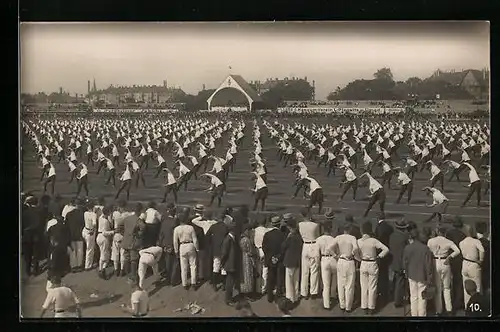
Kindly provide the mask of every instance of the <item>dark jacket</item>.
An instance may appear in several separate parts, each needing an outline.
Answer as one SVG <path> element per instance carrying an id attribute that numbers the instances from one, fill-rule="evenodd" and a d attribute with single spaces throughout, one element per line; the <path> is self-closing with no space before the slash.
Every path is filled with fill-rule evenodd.
<path id="1" fill-rule="evenodd" d="M 85 224 L 84 219 L 84 208 L 78 207 L 70 212 L 66 215 L 66 224 L 68 225 L 70 232 L 71 241 L 83 241 L 82 232 Z"/>
<path id="2" fill-rule="evenodd" d="M 58 245 L 50 249 L 49 257 L 47 265 L 47 275 L 49 279 L 56 276 L 62 278 L 71 270 L 70 265 L 70 261 L 67 249 L 67 247 L 63 245 Z"/>
<path id="3" fill-rule="evenodd" d="M 433 257 L 431 252 L 428 246 L 424 244 L 419 241 L 415 240 L 414 242 L 408 245 L 404 248 L 403 259 L 403 268 L 405 272 L 407 277 L 412 280 L 424 283 L 424 284 L 429 285 L 433 283 Z"/>
<path id="4" fill-rule="evenodd" d="M 124 233 L 122 243 L 122 248 L 128 250 L 138 250 L 142 249 L 143 243 L 143 238 L 145 226 L 144 222 L 140 220 L 138 216 L 134 214 L 125 218 L 123 221 L 124 227 Z"/>
<path id="5" fill-rule="evenodd" d="M 390 270 L 398 272 L 403 270 L 403 264 L 402 260 L 405 247 L 408 243 L 409 235 L 405 232 L 396 230 L 390 235 L 389 242 L 389 246 L 391 261 L 390 266 Z"/>
<path id="6" fill-rule="evenodd" d="M 446 232 L 445 237 L 453 242 L 457 246 L 459 246 L 459 243 L 466 238 L 465 234 L 459 229 L 455 228 L 451 228 Z"/>
<path id="7" fill-rule="evenodd" d="M 173 250 L 173 235 L 174 229 L 177 225 L 178 227 L 178 223 L 175 218 L 175 217 L 167 215 L 163 217 L 160 225 L 160 230 L 158 239 L 158 243 L 161 247 Z"/>
<path id="8" fill-rule="evenodd" d="M 206 245 L 205 234 L 203 228 L 191 222 L 189 224 L 193 227 L 198 241 L 199 250 L 204 250 L 206 249 Z"/>
<path id="9" fill-rule="evenodd" d="M 157 243 L 159 235 L 159 233 L 161 225 L 160 223 L 150 224 L 146 224 L 145 222 L 144 226 L 143 245 L 144 247 L 148 247 L 155 246 Z"/>
<path id="10" fill-rule="evenodd" d="M 60 202 L 58 202 L 52 201 L 49 206 L 49 211 L 55 216 L 61 216 L 62 211 L 64 207 L 64 204 Z"/>
<path id="11" fill-rule="evenodd" d="M 285 234 L 281 231 L 277 229 L 272 229 L 265 234 L 263 240 L 263 244 L 262 249 L 264 253 L 264 262 L 265 266 L 269 266 L 273 265 L 272 262 L 272 257 L 278 258 L 278 264 L 283 261 L 281 256 L 282 250 L 282 245 L 285 240 Z"/>
<path id="12" fill-rule="evenodd" d="M 282 245 L 282 249 L 283 265 L 289 268 L 299 268 L 301 263 L 302 251 L 303 241 L 301 235 L 297 232 L 290 232 Z"/>
<path id="13" fill-rule="evenodd" d="M 223 242 L 228 232 L 228 228 L 226 224 L 222 222 L 218 222 L 210 226 L 205 237 L 206 242 L 208 247 L 211 252 L 212 257 L 221 257 L 221 251 Z"/>
<path id="14" fill-rule="evenodd" d="M 24 205 L 23 206 L 21 223 L 22 233 L 22 240 L 27 242 L 32 241 L 38 229 L 42 223 L 36 207 L 32 207 Z"/>
<path id="15" fill-rule="evenodd" d="M 393 227 L 385 221 L 378 222 L 375 228 L 375 235 L 376 239 L 377 239 L 384 244 L 384 245 L 389 246 L 389 240 L 391 235 L 394 231 Z"/>
<path id="16" fill-rule="evenodd" d="M 50 227 L 47 233 L 47 234 L 49 241 L 52 240 L 60 244 L 61 246 L 68 247 L 71 245 L 71 236 L 70 229 L 66 222 L 61 217 L 56 224 Z"/>
<path id="17" fill-rule="evenodd" d="M 490 252 L 491 248 L 489 240 L 483 237 L 480 241 L 484 248 L 484 259 L 482 263 L 482 287 L 481 289 L 485 290 L 490 288 Z"/>
<path id="18" fill-rule="evenodd" d="M 241 249 L 237 240 L 238 239 L 232 237 L 228 234 L 225 238 L 222 244 L 221 255 L 221 265 L 225 271 L 230 272 L 238 272 L 241 265 Z"/>

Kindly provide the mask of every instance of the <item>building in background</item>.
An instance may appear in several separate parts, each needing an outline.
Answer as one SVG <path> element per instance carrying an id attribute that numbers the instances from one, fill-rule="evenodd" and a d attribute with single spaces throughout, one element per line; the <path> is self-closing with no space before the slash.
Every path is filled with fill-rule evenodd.
<path id="1" fill-rule="evenodd" d="M 470 69 L 459 71 L 452 70 L 450 71 L 443 71 L 438 69 L 429 79 L 436 81 L 443 81 L 453 86 L 462 88 L 466 91 L 473 97 L 480 100 L 489 100 L 489 92 L 490 86 L 489 81 L 490 71 L 487 69 L 478 70 Z"/>
<path id="2" fill-rule="evenodd" d="M 186 95 L 180 88 L 168 87 L 166 79 L 163 81 L 163 85 L 145 85 L 117 86 L 111 85 L 105 89 L 97 89 L 96 84 L 94 79 L 93 87 L 88 92 L 88 99 L 91 104 L 95 104 L 113 106 L 117 106 L 133 104 L 144 104 L 148 105 L 153 104 L 164 104 L 178 101 L 179 97 Z M 90 80 L 88 85 L 90 88 Z"/>

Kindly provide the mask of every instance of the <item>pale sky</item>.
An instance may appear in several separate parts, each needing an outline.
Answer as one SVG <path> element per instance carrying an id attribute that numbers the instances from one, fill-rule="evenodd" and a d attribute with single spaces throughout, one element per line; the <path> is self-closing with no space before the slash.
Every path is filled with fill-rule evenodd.
<path id="1" fill-rule="evenodd" d="M 87 92 L 87 80 L 96 80 L 97 88 L 105 88 L 110 85 L 161 84 L 167 79 L 169 86 L 179 86 L 187 93 L 196 94 L 205 83 L 207 89 L 217 87 L 229 73 L 240 74 L 248 81 L 279 77 L 308 77 L 309 81 L 316 80 L 316 99 L 325 99 L 329 92 L 358 78 L 371 79 L 374 72 L 381 67 L 390 67 L 396 80 L 404 80 L 412 76 L 427 77 L 437 69 L 481 69 L 490 66 L 489 24 L 485 22 L 416 22 L 353 22 L 201 23 L 38 23 L 22 24 L 20 29 L 21 75 L 22 91 L 32 93 L 43 91 L 50 93 L 62 87 L 73 94 Z"/>

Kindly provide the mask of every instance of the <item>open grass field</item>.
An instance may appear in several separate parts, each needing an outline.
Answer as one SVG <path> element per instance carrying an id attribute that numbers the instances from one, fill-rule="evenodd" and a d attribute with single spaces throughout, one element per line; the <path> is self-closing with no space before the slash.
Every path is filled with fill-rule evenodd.
<path id="1" fill-rule="evenodd" d="M 129 301 L 130 289 L 124 278 L 116 278 L 106 281 L 99 279 L 95 271 L 67 275 L 64 281 L 72 287 L 80 297 L 83 304 L 83 316 L 88 317 L 122 317 L 127 316 L 119 309 L 120 304 Z M 206 309 L 202 317 L 234 317 L 236 311 L 224 304 L 223 293 L 215 294 L 208 285 L 204 285 L 197 291 L 186 291 L 181 286 L 153 289 L 151 278 L 146 283 L 147 290 L 152 291 L 151 304 L 151 317 L 173 317 L 192 316 L 188 313 L 175 311 L 191 302 L 195 302 Z M 290 167 L 285 169 L 277 157 L 277 148 L 267 135 L 267 130 L 261 125 L 263 153 L 268 171 L 268 183 L 269 193 L 265 210 L 250 214 L 254 217 L 263 214 L 275 213 L 298 212 L 308 201 L 302 199 L 300 195 L 292 201 L 294 176 Z M 362 217 L 368 203 L 366 187 L 358 189 L 358 200 L 353 203 L 351 191 L 347 193 L 342 202 L 337 202 L 342 190 L 339 185 L 341 173 L 339 170 L 336 176 L 326 177 L 327 169 L 323 167 L 317 168 L 316 163 L 306 162 L 311 176 L 317 180 L 323 188 L 325 196 L 324 209 L 319 215 L 316 207 L 311 211 L 319 220 L 327 208 L 331 208 L 336 212 L 339 223 L 343 222 L 346 213 L 352 214 L 359 224 L 365 221 Z M 250 190 L 255 185 L 251 178 L 251 170 L 248 160 L 253 148 L 251 136 L 252 123 L 248 121 L 245 131 L 246 136 L 238 150 L 238 157 L 234 171 L 230 174 L 226 184 L 227 192 L 223 200 L 223 205 L 247 204 L 252 208 L 253 200 Z M 415 175 L 415 186 L 411 205 L 395 203 L 399 190 L 395 189 L 387 191 L 386 216 L 388 220 L 393 221 L 403 217 L 407 220 L 412 220 L 420 226 L 431 213 L 425 204 L 430 202 L 430 197 L 426 197 L 421 189 L 429 184 L 430 174 L 426 170 Z M 456 182 L 445 183 L 445 194 L 450 200 L 447 217 L 461 216 L 465 223 L 490 220 L 489 196 L 483 198 L 484 207 L 476 207 L 473 198 L 465 208 L 459 208 L 469 190 L 463 186 L 468 184 L 467 172 L 462 172 L 463 185 Z M 37 277 L 33 277 L 22 283 L 22 312 L 24 317 L 36 317 L 46 294 L 45 289 L 46 276 L 43 274 Z M 34 151 L 25 138 L 23 142 L 22 167 L 22 187 L 24 192 L 29 190 L 38 195 L 42 193 L 43 183 L 39 181 L 41 171 L 34 155 Z M 146 203 L 152 200 L 160 202 L 163 196 L 163 178 L 153 179 L 155 169 L 149 169 L 145 172 L 146 188 L 140 183 L 138 188 L 132 187 L 129 203 L 140 201 Z M 182 189 L 178 192 L 179 205 L 190 206 L 201 203 L 207 205 L 209 201 L 209 194 L 203 191 L 210 185 L 193 177 L 189 183 L 187 192 Z M 104 184 L 106 177 L 104 173 L 96 175 L 96 167 L 89 166 L 89 188 L 91 197 L 104 196 L 110 204 L 120 184 L 117 179 L 117 188 Z M 341 315 L 338 305 L 331 311 L 324 311 L 320 300 L 308 300 L 303 302 L 292 312 L 292 316 L 337 316 Z M 76 192 L 76 182 L 68 185 L 69 173 L 66 163 L 55 164 L 57 173 L 56 191 L 66 200 L 74 196 Z M 276 306 L 262 299 L 251 305 L 258 316 L 279 316 Z M 379 311 L 378 316 L 403 316 L 403 310 L 395 308 L 389 303 Z M 228 136 L 224 135 L 223 144 L 217 145 L 217 154 L 224 157 Z M 376 203 L 368 217 L 375 225 L 379 211 Z M 169 167 L 173 167 L 172 157 L 170 153 L 164 155 Z M 356 310 L 351 315 L 362 315 L 361 310 Z M 374 174 L 380 174 L 380 168 L 374 167 Z M 117 170 L 117 175 L 124 169 L 122 164 Z M 455 155 L 454 160 L 459 160 L 461 156 Z M 407 151 L 399 151 L 400 155 L 404 155 Z"/>

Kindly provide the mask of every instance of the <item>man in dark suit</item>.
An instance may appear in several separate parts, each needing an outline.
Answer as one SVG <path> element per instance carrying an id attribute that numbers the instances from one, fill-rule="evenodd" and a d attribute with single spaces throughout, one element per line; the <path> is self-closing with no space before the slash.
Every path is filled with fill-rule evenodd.
<path id="1" fill-rule="evenodd" d="M 264 236 L 262 246 L 264 254 L 264 263 L 267 268 L 268 266 L 267 291 L 267 298 L 268 302 L 273 302 L 274 299 L 273 292 L 276 288 L 276 298 L 282 297 L 284 285 L 284 269 L 282 255 L 282 245 L 285 240 L 285 235 L 279 228 L 281 224 L 281 218 L 276 216 L 271 218 L 271 229 Z"/>
<path id="2" fill-rule="evenodd" d="M 135 281 L 138 277 L 137 273 L 139 257 L 139 250 L 142 249 L 142 239 L 145 227 L 145 223 L 139 218 L 143 209 L 142 203 L 137 203 L 134 212 L 134 214 L 127 217 L 123 220 L 124 228 L 124 233 L 122 243 L 122 247 L 125 251 L 124 259 L 125 261 L 124 268 L 128 273 L 130 280 Z"/>
<path id="3" fill-rule="evenodd" d="M 461 254 L 450 260 L 450 265 L 453 278 L 452 279 L 452 306 L 454 311 L 464 309 L 464 294 L 462 274 L 462 263 L 463 259 Z M 445 237 L 452 241 L 458 248 L 460 242 L 466 238 L 466 236 L 462 230 L 463 226 L 463 222 L 459 216 L 456 216 L 452 222 L 452 228 L 446 232 Z"/>
<path id="4" fill-rule="evenodd" d="M 210 226 L 205 237 L 207 248 L 209 251 L 209 258 L 211 258 L 213 270 L 211 281 L 211 283 L 215 291 L 218 291 L 218 286 L 221 282 L 221 254 L 222 244 L 228 232 L 228 226 L 223 222 L 224 215 L 222 218 L 218 218 L 216 223 Z"/>
<path id="5" fill-rule="evenodd" d="M 85 210 L 84 207 L 85 203 L 82 199 L 78 199 L 76 203 L 76 208 L 66 214 L 66 223 L 69 227 L 71 239 L 71 248 L 70 261 L 72 269 L 72 272 L 76 272 L 82 270 L 84 266 L 83 255 L 83 242 L 82 231 L 85 226 L 84 215 Z"/>
<path id="6" fill-rule="evenodd" d="M 392 283 L 394 291 L 394 306 L 397 308 L 402 307 L 408 296 L 408 290 L 406 277 L 404 275 L 402 258 L 403 258 L 404 249 L 408 243 L 409 235 L 407 231 L 408 225 L 404 220 L 395 221 L 395 229 L 389 238 L 389 246 L 391 261 L 389 268 L 390 270 L 390 277 L 392 277 Z"/>
<path id="7" fill-rule="evenodd" d="M 389 267 L 391 263 L 391 254 L 385 256 L 379 260 L 378 292 L 378 295 L 377 299 L 379 300 L 381 305 L 385 304 L 389 299 Z M 394 231 L 392 226 L 385 220 L 385 214 L 380 214 L 378 220 L 375 230 L 375 238 L 377 239 L 386 246 L 389 247 L 389 242 L 390 236 Z"/>
<path id="8" fill-rule="evenodd" d="M 163 249 L 164 269 L 162 273 L 166 285 L 176 285 L 180 283 L 180 270 L 179 263 L 174 251 L 173 244 L 173 232 L 175 227 L 178 226 L 178 220 L 175 218 L 176 210 L 175 206 L 170 202 L 166 209 L 166 213 L 162 214 L 162 218 L 160 226 L 160 230 L 158 240 L 158 245 L 162 247 Z"/>
<path id="9" fill-rule="evenodd" d="M 290 213 L 283 215 L 284 222 L 290 230 L 282 246 L 282 250 L 283 264 L 285 268 L 285 296 L 293 303 L 298 301 L 300 293 L 299 288 L 300 270 L 302 255 L 303 241 L 302 237 L 298 231 L 297 219 Z"/>
<path id="10" fill-rule="evenodd" d="M 37 274 L 38 265 L 38 261 L 35 250 L 35 244 L 37 233 L 41 220 L 36 206 L 38 203 L 38 199 L 33 196 L 27 197 L 22 209 L 22 253 L 26 267 L 26 271 L 29 277 L 32 273 L 32 265 L 34 265 L 35 274 Z"/>
<path id="11" fill-rule="evenodd" d="M 482 269 L 481 273 L 482 279 L 481 281 L 482 285 L 481 289 L 483 294 L 487 294 L 487 292 L 490 288 L 490 252 L 491 248 L 490 241 L 486 237 L 487 230 L 487 226 L 486 222 L 478 222 L 475 224 L 475 228 L 477 235 L 477 237 L 481 243 L 484 249 L 484 259 L 482 263 L 481 269 Z"/>
<path id="12" fill-rule="evenodd" d="M 201 262 L 201 259 L 206 257 L 201 257 L 200 252 L 200 251 L 204 252 L 206 248 L 206 241 L 204 232 L 203 228 L 197 225 L 192 222 L 193 217 L 189 217 L 188 220 L 189 220 L 188 224 L 192 226 L 194 229 L 198 243 L 198 252 L 197 257 L 198 255 L 197 264 L 197 281 L 199 285 L 203 284 L 207 277 L 203 272 L 202 267 L 205 262 Z"/>
<path id="13" fill-rule="evenodd" d="M 234 305 L 233 296 L 233 291 L 235 288 L 239 290 L 240 279 L 239 277 L 241 266 L 241 249 L 236 236 L 236 224 L 230 224 L 228 227 L 228 232 L 222 244 L 221 255 L 221 265 L 226 273 L 225 290 L 225 303 L 228 305 Z"/>

